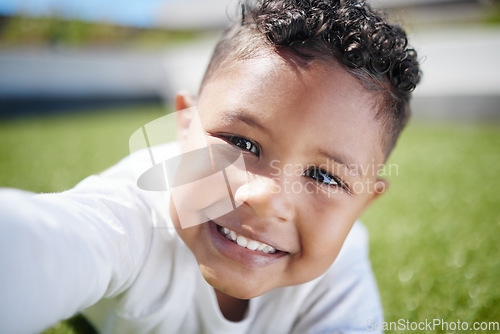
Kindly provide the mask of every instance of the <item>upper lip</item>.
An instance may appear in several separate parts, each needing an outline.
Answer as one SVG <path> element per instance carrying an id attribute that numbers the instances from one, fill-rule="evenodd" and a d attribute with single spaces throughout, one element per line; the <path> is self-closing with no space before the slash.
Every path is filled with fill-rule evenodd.
<path id="1" fill-rule="evenodd" d="M 229 229 L 246 238 L 254 240 L 258 242 L 266 244 L 273 247 L 274 248 L 278 251 L 281 251 L 287 253 L 288 251 L 287 252 L 284 248 L 274 241 L 270 239 L 265 235 L 260 233 L 256 233 L 251 231 L 243 230 L 242 231 L 241 226 L 237 227 L 232 226 L 228 224 L 218 222 L 217 220 L 213 219 L 211 219 L 211 221 L 220 226 L 224 228 L 224 227 Z"/>

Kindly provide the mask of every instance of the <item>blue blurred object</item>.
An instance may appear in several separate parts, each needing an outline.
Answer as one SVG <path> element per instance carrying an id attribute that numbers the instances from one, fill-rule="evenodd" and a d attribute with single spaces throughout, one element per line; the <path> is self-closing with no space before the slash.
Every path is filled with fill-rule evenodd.
<path id="1" fill-rule="evenodd" d="M 78 19 L 86 21 L 103 22 L 126 26 L 145 27 L 165 27 L 171 29 L 219 29 L 227 25 L 229 19 L 237 14 L 234 9 L 238 7 L 238 0 L 160 0 L 107 0 L 102 1 L 96 0 L 0 0 L 0 15 L 22 15 L 40 17 L 50 17 L 54 16 L 69 19 Z"/>
<path id="2" fill-rule="evenodd" d="M 105 1 L 93 0 L 3 0 L 0 3 L 0 14 L 6 15 L 21 14 L 33 16 L 61 16 L 67 18 L 76 18 L 91 21 L 101 21 L 112 22 L 118 24 L 144 27 L 151 26 L 155 21 L 155 15 L 165 3 L 171 3 L 179 0 L 111 0 Z"/>

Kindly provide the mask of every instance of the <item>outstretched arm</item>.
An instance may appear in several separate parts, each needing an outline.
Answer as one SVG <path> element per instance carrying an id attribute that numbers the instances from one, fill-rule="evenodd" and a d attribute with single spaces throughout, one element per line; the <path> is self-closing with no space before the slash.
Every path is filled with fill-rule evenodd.
<path id="1" fill-rule="evenodd" d="M 20 333 L 37 332 L 95 303 L 101 298 L 118 294 L 129 286 L 147 255 L 148 242 L 152 232 L 151 223 L 151 210 L 148 201 L 122 171 L 123 167 L 115 167 L 103 175 L 89 177 L 72 190 L 63 193 L 38 195 L 24 191 L 9 189 L 0 189 L 0 333 Z"/>

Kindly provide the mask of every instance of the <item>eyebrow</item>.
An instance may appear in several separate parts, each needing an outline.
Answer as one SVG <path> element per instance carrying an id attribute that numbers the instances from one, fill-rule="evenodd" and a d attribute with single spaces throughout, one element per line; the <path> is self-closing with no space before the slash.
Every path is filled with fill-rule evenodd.
<path id="1" fill-rule="evenodd" d="M 271 136 L 270 130 L 264 126 L 261 122 L 248 111 L 239 109 L 231 112 L 225 112 L 222 116 L 222 120 L 229 122 L 240 121 L 245 123 L 250 126 L 260 129 L 261 131 L 265 133 L 269 136 Z"/>
<path id="2" fill-rule="evenodd" d="M 335 153 L 329 152 L 320 149 L 319 153 L 328 159 L 332 161 L 345 167 L 356 174 L 353 175 L 363 177 L 363 169 L 361 168 L 357 168 L 355 167 L 360 165 L 358 164 L 353 163 L 354 159 L 353 159 L 348 156 L 344 154 Z"/>

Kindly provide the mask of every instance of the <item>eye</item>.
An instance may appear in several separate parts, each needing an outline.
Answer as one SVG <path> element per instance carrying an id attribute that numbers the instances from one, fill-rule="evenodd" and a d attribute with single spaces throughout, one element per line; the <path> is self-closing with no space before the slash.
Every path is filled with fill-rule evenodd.
<path id="1" fill-rule="evenodd" d="M 226 136 L 228 137 L 224 137 L 234 145 L 242 149 L 242 150 L 249 151 L 259 157 L 260 153 L 258 146 L 251 141 L 242 137 L 236 136 Z"/>
<path id="2" fill-rule="evenodd" d="M 341 180 L 340 182 L 340 179 L 321 169 L 316 167 L 313 167 L 303 172 L 303 176 L 309 177 L 324 185 L 333 186 L 339 186 L 343 188 L 345 188 L 345 186 Z"/>

